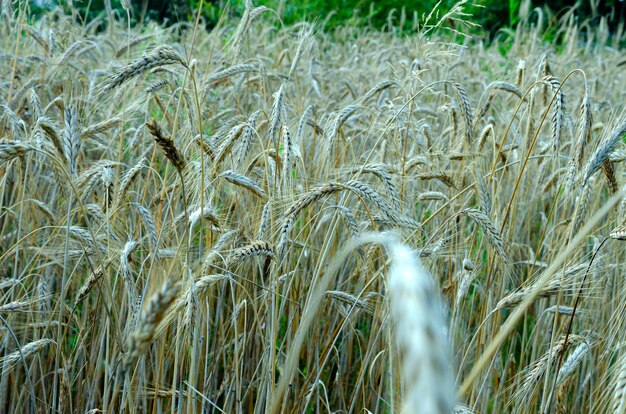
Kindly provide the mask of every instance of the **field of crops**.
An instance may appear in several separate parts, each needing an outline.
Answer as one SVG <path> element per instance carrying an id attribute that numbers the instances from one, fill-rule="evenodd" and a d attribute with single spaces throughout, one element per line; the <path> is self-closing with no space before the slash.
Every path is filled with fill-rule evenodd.
<path id="1" fill-rule="evenodd" d="M 544 42 L 541 9 L 522 18 L 518 27 L 490 44 L 461 34 L 472 24 L 461 5 L 447 14 L 425 15 L 414 34 L 349 27 L 327 32 L 318 24 L 281 25 L 276 12 L 249 4 L 239 19 L 224 18 L 210 31 L 200 20 L 169 25 L 130 26 L 128 15 L 105 15 L 85 25 L 60 10 L 31 20 L 24 9 L 3 0 L 0 33 L 0 413 L 587 413 L 626 413 L 626 308 L 624 200 L 626 61 L 618 46 L 625 36 L 621 30 L 611 33 L 605 24 L 587 25 L 563 14 L 557 45 Z"/>

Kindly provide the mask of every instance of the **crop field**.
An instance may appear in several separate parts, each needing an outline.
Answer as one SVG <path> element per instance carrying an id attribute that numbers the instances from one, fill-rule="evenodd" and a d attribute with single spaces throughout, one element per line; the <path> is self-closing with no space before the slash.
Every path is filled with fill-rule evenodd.
<path id="1" fill-rule="evenodd" d="M 544 413 L 626 413 L 625 146 L 626 58 L 620 47 L 626 36 L 604 24 L 586 25 L 567 12 L 551 23 L 559 39 L 549 43 L 544 35 L 548 17 L 539 9 L 522 13 L 519 25 L 491 42 L 464 34 L 473 24 L 462 3 L 446 14 L 437 12 L 422 17 L 410 33 L 401 31 L 402 19 L 391 19 L 383 32 L 354 25 L 324 31 L 322 21 L 283 26 L 276 11 L 248 2 L 240 17 L 224 17 L 211 29 L 200 19 L 163 26 L 152 22 L 131 26 L 129 14 L 105 14 L 86 24 L 58 8 L 34 20 L 24 6 L 4 0 L 0 22 L 0 413 Z"/>

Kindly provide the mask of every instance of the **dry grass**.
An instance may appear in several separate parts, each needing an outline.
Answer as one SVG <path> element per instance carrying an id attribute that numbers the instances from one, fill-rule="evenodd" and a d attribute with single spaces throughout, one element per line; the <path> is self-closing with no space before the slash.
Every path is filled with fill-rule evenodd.
<path id="1" fill-rule="evenodd" d="M 277 29 L 276 14 L 249 2 L 240 21 L 223 20 L 214 30 L 182 22 L 168 29 L 151 24 L 129 30 L 127 16 L 111 17 L 107 31 L 96 30 L 105 18 L 82 27 L 57 10 L 31 25 L 22 9 L 11 11 L 4 1 L 0 33 L 0 412 L 217 413 L 387 412 L 478 413 L 624 412 L 626 289 L 623 274 L 625 229 L 624 172 L 624 60 L 605 24 L 581 29 L 567 15 L 559 23 L 563 41 L 558 51 L 541 41 L 541 30 L 523 18 L 505 55 L 475 37 L 462 46 L 444 35 L 449 20 L 459 21 L 462 5 L 440 21 L 429 20 L 410 37 L 349 27 L 328 34 L 307 23 Z"/>

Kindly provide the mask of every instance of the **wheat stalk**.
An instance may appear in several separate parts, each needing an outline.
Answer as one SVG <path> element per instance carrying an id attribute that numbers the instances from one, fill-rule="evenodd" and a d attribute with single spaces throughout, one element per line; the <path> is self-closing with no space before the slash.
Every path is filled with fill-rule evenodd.
<path id="1" fill-rule="evenodd" d="M 268 197 L 258 184 L 249 178 L 243 175 L 237 173 L 231 170 L 228 170 L 223 172 L 218 176 L 235 185 L 244 188 L 257 196 L 262 199 L 266 199 Z"/>
<path id="2" fill-rule="evenodd" d="M 423 267 L 414 254 L 406 246 L 393 243 L 390 247 L 391 266 L 388 277 L 391 313 L 394 322 L 396 339 L 402 355 L 401 371 L 404 384 L 403 407 L 410 412 L 437 413 L 446 414 L 452 412 L 455 402 L 452 373 L 449 361 L 448 346 L 444 331 L 445 321 L 442 307 L 437 297 L 437 292 L 431 276 Z"/>
<path id="3" fill-rule="evenodd" d="M 163 45 L 156 48 L 144 56 L 135 60 L 126 66 L 116 71 L 111 77 L 107 79 L 103 86 L 103 90 L 108 91 L 117 88 L 129 80 L 138 76 L 152 69 L 166 65 L 179 64 L 186 68 L 187 64 L 177 51 L 169 46 Z"/>
<path id="4" fill-rule="evenodd" d="M 504 242 L 500 233 L 489 217 L 482 211 L 474 209 L 466 209 L 461 212 L 466 215 L 482 229 L 485 235 L 505 264 L 509 262 L 508 257 L 505 251 Z"/>
<path id="5" fill-rule="evenodd" d="M 138 328 L 133 331 L 128 338 L 128 349 L 125 358 L 125 366 L 128 368 L 140 357 L 144 354 L 148 347 L 152 344 L 157 326 L 175 299 L 178 291 L 178 286 L 173 281 L 169 280 L 162 285 L 159 291 L 153 294 L 147 302 L 137 322 Z"/>
<path id="6" fill-rule="evenodd" d="M 0 358 L 0 364 L 2 367 L 3 371 L 7 373 L 13 370 L 22 360 L 23 357 L 25 360 L 30 358 L 37 354 L 49 345 L 56 343 L 52 339 L 46 338 L 36 340 L 25 345 L 19 350 L 8 354 L 2 358 Z"/>
<path id="7" fill-rule="evenodd" d="M 154 137 L 155 141 L 164 152 L 166 156 L 172 163 L 178 171 L 181 174 L 186 164 L 186 160 L 177 148 L 174 142 L 166 131 L 164 131 L 158 124 L 154 117 L 146 126 L 153 137 Z"/>
<path id="8" fill-rule="evenodd" d="M 0 140 L 0 163 L 3 163 L 19 157 L 23 157 L 27 152 L 34 150 L 34 148 L 29 145 L 20 142 L 12 141 Z"/>
<path id="9" fill-rule="evenodd" d="M 623 135 L 626 134 L 626 118 L 623 118 L 611 132 L 610 134 L 603 139 L 596 150 L 589 159 L 584 169 L 583 176 L 583 185 L 585 185 L 591 176 L 599 169 L 602 164 L 613 152 L 619 144 Z"/>

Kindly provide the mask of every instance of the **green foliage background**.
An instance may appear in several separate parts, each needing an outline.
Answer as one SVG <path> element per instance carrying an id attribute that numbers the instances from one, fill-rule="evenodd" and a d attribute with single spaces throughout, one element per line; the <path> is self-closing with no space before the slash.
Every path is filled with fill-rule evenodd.
<path id="1" fill-rule="evenodd" d="M 405 15 L 405 31 L 410 29 L 415 16 L 420 20 L 437 6 L 440 15 L 451 8 L 458 0 L 298 0 L 294 1 L 280 0 L 253 0 L 255 6 L 264 5 L 278 11 L 283 23 L 288 24 L 304 20 L 322 22 L 326 31 L 345 24 L 367 25 L 379 30 L 388 28 L 389 17 L 393 10 L 394 27 L 397 27 L 403 8 Z M 597 23 L 601 16 L 607 16 L 610 24 L 614 28 L 624 21 L 626 2 L 621 0 L 531 0 L 531 10 L 536 7 L 544 8 L 551 16 L 557 16 L 574 7 L 574 14 L 579 21 L 589 20 L 591 24 Z M 522 0 L 474 0 L 466 9 L 472 16 L 472 21 L 489 33 L 494 34 L 500 29 L 514 27 L 518 21 Z M 193 21 L 201 0 L 132 0 L 134 22 L 148 19 L 171 24 L 180 21 Z M 245 6 L 245 0 L 204 0 L 202 15 L 210 27 L 216 24 L 223 13 L 237 16 L 241 14 Z M 105 11 L 105 0 L 74 0 L 74 4 L 82 18 L 88 21 Z M 124 14 L 119 0 L 110 0 L 112 8 L 120 14 Z"/>

